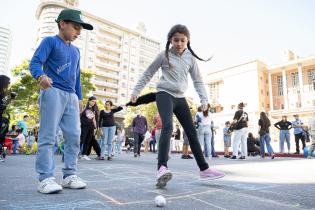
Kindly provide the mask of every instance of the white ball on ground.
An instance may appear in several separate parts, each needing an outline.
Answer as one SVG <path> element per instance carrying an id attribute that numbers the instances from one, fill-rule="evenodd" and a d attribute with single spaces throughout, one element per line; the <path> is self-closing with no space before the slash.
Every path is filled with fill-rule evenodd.
<path id="1" fill-rule="evenodd" d="M 162 207 L 166 205 L 166 199 L 161 195 L 159 195 L 155 197 L 155 202 L 158 207 Z"/>

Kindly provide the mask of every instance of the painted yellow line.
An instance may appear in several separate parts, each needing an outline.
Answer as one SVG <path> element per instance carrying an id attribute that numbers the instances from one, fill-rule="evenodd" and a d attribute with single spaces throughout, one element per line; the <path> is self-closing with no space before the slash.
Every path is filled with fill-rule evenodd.
<path id="1" fill-rule="evenodd" d="M 111 201 L 115 204 L 119 205 L 123 205 L 124 204 L 107 195 L 106 194 L 94 189 L 91 190 L 93 191 L 105 198 Z"/>

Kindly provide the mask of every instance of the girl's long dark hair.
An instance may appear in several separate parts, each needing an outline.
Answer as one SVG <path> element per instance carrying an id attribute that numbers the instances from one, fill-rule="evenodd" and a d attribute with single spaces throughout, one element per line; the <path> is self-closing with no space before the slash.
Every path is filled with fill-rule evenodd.
<path id="1" fill-rule="evenodd" d="M 6 90 L 7 90 L 10 83 L 10 78 L 4 75 L 0 75 L 0 97 L 4 97 L 5 95 Z"/>
<path id="2" fill-rule="evenodd" d="M 208 117 L 210 109 L 210 104 L 208 104 L 207 107 L 208 108 L 204 111 L 203 112 L 204 117 Z"/>
<path id="3" fill-rule="evenodd" d="M 207 62 L 207 61 L 211 60 L 212 57 L 211 57 L 208 59 L 203 59 L 196 55 L 194 51 L 192 49 L 190 43 L 190 33 L 188 29 L 185 25 L 177 24 L 172 27 L 167 36 L 167 40 L 165 52 L 165 55 L 168 61 L 168 62 L 170 66 L 169 59 L 169 47 L 171 43 L 171 40 L 174 35 L 174 34 L 179 33 L 184 34 L 188 39 L 187 47 L 189 51 L 190 51 L 193 56 L 199 60 Z"/>
<path id="4" fill-rule="evenodd" d="M 260 118 L 262 121 L 262 126 L 260 127 L 264 128 L 267 128 L 271 126 L 271 123 L 265 112 L 261 112 L 260 114 Z"/>
<path id="5" fill-rule="evenodd" d="M 84 112 L 88 109 L 89 109 L 94 112 L 95 116 L 96 122 L 98 122 L 99 113 L 99 109 L 97 103 L 93 104 L 95 105 L 91 107 L 90 108 L 89 101 L 94 100 L 96 100 L 96 97 L 92 96 L 88 99 L 88 100 L 85 108 L 83 112 Z"/>

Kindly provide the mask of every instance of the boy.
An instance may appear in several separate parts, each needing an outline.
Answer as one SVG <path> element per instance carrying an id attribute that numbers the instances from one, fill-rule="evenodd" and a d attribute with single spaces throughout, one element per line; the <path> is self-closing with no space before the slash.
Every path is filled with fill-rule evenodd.
<path id="1" fill-rule="evenodd" d="M 80 123 L 79 114 L 83 109 L 81 85 L 80 82 L 80 53 L 78 48 L 72 45 L 72 42 L 79 36 L 82 29 L 93 30 L 93 26 L 89 24 L 85 23 L 81 20 L 81 11 L 69 9 L 63 9 L 60 13 L 56 21 L 58 25 L 59 31 L 58 35 L 45 38 L 35 52 L 30 63 L 30 70 L 33 76 L 38 82 L 41 89 L 39 98 L 40 112 L 40 123 L 38 145 L 38 150 L 36 158 L 36 170 L 39 175 L 39 180 L 38 191 L 46 194 L 59 192 L 64 188 L 78 189 L 85 188 L 86 184 L 80 178 L 75 175 L 76 171 L 77 157 L 79 152 L 80 134 Z M 64 144 L 64 162 L 62 187 L 56 183 L 54 176 L 55 169 L 53 149 L 55 143 L 58 126 L 62 129 L 65 141 Z"/>
<path id="2" fill-rule="evenodd" d="M 231 138 L 232 132 L 228 129 L 230 129 L 230 125 L 231 125 L 229 121 L 228 120 L 225 124 L 225 128 L 223 129 L 224 149 L 224 156 L 225 158 L 229 158 L 230 157 L 229 153 L 229 149 L 231 146 Z"/>

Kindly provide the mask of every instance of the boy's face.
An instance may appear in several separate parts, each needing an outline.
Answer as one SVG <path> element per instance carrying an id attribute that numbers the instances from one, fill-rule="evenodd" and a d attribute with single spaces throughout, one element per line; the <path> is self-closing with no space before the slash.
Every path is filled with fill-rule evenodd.
<path id="1" fill-rule="evenodd" d="M 80 34 L 83 27 L 79 24 L 74 22 L 69 22 L 61 21 L 60 24 L 60 31 L 66 40 L 71 42 L 75 40 Z"/>

